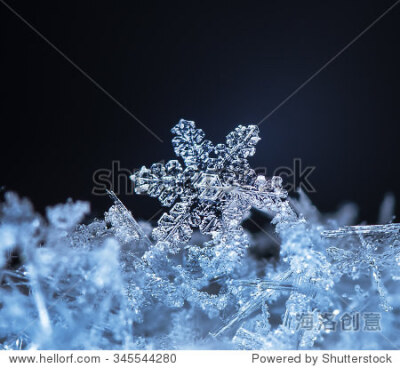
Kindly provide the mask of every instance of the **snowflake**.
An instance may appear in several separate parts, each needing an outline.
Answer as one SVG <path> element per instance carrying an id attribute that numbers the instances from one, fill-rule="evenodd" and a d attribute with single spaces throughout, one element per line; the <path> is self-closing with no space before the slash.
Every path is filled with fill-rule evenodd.
<path id="1" fill-rule="evenodd" d="M 209 141 L 204 139 L 205 135 L 201 129 L 196 129 L 194 121 L 180 120 L 178 124 L 172 128 L 172 132 L 176 136 L 171 140 L 177 156 L 183 159 L 185 168 L 176 160 L 170 160 L 166 164 L 156 163 L 149 168 L 143 167 L 131 177 L 134 183 L 136 193 L 158 198 L 163 206 L 172 207 L 169 213 L 164 213 L 158 221 L 158 227 L 153 230 L 153 237 L 159 241 L 168 241 L 173 243 L 186 242 L 190 240 L 193 229 L 198 227 L 201 233 L 214 235 L 223 232 L 241 230 L 240 225 L 251 207 L 267 209 L 276 212 L 287 195 L 282 188 L 280 177 L 274 177 L 269 181 L 263 176 L 257 176 L 256 172 L 250 168 L 247 158 L 255 155 L 255 146 L 260 139 L 258 135 L 259 131 L 258 127 L 254 125 L 244 126 L 240 125 L 226 137 L 226 143 L 214 145 Z"/>
<path id="2" fill-rule="evenodd" d="M 370 270 L 380 298 L 380 306 L 385 310 L 391 310 L 392 308 L 388 303 L 386 298 L 387 292 L 382 280 L 382 272 L 388 269 L 394 270 L 400 265 L 400 242 L 397 240 L 400 232 L 400 224 L 387 224 L 385 225 L 353 226 L 342 227 L 336 230 L 327 230 L 322 232 L 322 236 L 329 239 L 345 239 L 346 249 L 338 248 L 334 246 L 327 248 L 327 253 L 340 271 L 358 278 L 361 271 Z"/>

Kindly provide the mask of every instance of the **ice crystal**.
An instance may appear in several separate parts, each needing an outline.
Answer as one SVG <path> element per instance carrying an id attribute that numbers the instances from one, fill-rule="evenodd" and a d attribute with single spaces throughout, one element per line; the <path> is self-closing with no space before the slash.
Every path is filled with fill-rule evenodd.
<path id="1" fill-rule="evenodd" d="M 150 239 L 153 224 L 136 220 L 114 193 L 109 193 L 113 203 L 103 218 L 88 221 L 89 203 L 70 201 L 47 209 L 45 218 L 35 212 L 29 201 L 9 191 L 0 205 L 0 348 L 5 349 L 294 349 L 383 349 L 400 348 L 400 224 L 393 223 L 394 198 L 389 195 L 383 202 L 378 225 L 355 225 L 357 210 L 355 205 L 345 205 L 334 214 L 321 214 L 303 192 L 287 200 L 279 178 L 268 179 L 255 175 L 246 159 L 255 153 L 259 130 L 254 126 L 240 126 L 227 136 L 226 144 L 214 146 L 192 122 L 183 120 L 173 129 L 175 153 L 184 161 L 184 169 L 177 160 L 144 168 L 133 175 L 137 192 L 158 198 L 164 206 L 172 207 L 169 213 L 162 216 Z M 243 219 L 249 219 L 249 208 L 256 208 L 260 215 L 269 220 L 260 233 L 251 233 L 241 226 Z"/>
<path id="2" fill-rule="evenodd" d="M 229 231 L 237 231 L 244 217 L 251 207 L 276 209 L 280 201 L 286 197 L 286 192 L 282 189 L 281 180 L 278 176 L 268 180 L 251 169 L 247 159 L 255 154 L 255 146 L 260 139 L 258 135 L 259 129 L 255 125 L 244 126 L 240 125 L 226 137 L 226 143 L 214 145 L 209 140 L 204 140 L 205 134 L 201 129 L 196 129 L 193 121 L 182 120 L 171 130 L 175 136 L 172 141 L 176 155 L 184 160 L 185 168 L 176 160 L 170 160 L 166 164 L 158 163 L 154 164 L 149 168 L 143 167 L 131 177 L 134 182 L 136 193 L 158 198 L 163 206 L 172 207 L 169 213 L 164 213 L 158 222 L 158 226 L 153 233 L 154 238 L 158 240 L 176 242 L 189 242 L 192 232 L 192 228 L 198 227 L 203 234 L 213 234 Z"/>
<path id="3" fill-rule="evenodd" d="M 346 239 L 345 248 L 338 248 L 334 246 L 327 248 L 327 253 L 332 259 L 334 264 L 343 272 L 358 277 L 359 273 L 370 270 L 376 283 L 377 289 L 381 298 L 381 307 L 386 310 L 393 309 L 388 303 L 386 297 L 387 292 L 385 286 L 383 285 L 381 273 L 388 269 L 395 269 L 399 266 L 400 256 L 400 224 L 390 224 L 386 225 L 358 226 L 350 226 L 329 231 L 324 231 L 323 236 L 332 239 Z"/>

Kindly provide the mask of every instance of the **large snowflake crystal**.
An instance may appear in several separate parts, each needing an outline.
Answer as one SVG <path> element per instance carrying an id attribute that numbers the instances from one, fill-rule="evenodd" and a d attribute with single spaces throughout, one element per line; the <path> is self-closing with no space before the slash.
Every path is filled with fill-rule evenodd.
<path id="1" fill-rule="evenodd" d="M 193 229 L 198 227 L 201 233 L 214 235 L 226 231 L 237 231 L 241 229 L 239 226 L 251 207 L 262 208 L 277 212 L 287 194 L 282 188 L 280 177 L 274 177 L 268 181 L 264 176 L 257 176 L 256 172 L 250 168 L 247 158 L 255 154 L 255 146 L 260 139 L 258 135 L 259 131 L 258 127 L 254 125 L 244 126 L 240 125 L 226 137 L 226 143 L 214 145 L 209 141 L 204 139 L 205 135 L 201 129 L 196 129 L 193 121 L 182 120 L 171 130 L 175 136 L 172 142 L 176 155 L 182 158 L 185 165 L 184 169 L 178 160 L 170 160 L 166 164 L 156 163 L 149 168 L 143 167 L 130 178 L 134 181 L 136 193 L 158 198 L 163 206 L 172 207 L 169 213 L 164 213 L 158 222 L 158 226 L 153 232 L 153 237 L 157 240 L 175 243 L 186 242 L 190 239 Z"/>

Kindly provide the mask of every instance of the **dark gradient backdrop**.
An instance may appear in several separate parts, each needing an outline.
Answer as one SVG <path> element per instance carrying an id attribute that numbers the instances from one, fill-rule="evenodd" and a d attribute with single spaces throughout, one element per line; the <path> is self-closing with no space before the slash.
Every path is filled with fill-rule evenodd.
<path id="1" fill-rule="evenodd" d="M 70 197 L 89 200 L 95 213 L 99 215 L 110 205 L 108 198 L 91 196 L 93 171 L 100 168 L 111 168 L 112 160 L 120 160 L 123 167 L 132 168 L 173 157 L 170 128 L 181 117 L 196 121 L 213 141 L 218 142 L 239 123 L 257 123 L 311 75 L 390 6 L 395 0 L 321 1 L 274 1 L 206 2 L 188 1 L 184 3 L 169 1 L 7 1 L 10 5 L 135 115 L 165 141 L 159 142 L 0 3 L 0 83 L 1 161 L 0 184 L 31 198 L 39 210 Z M 361 209 L 361 220 L 375 221 L 380 202 L 387 191 L 393 191 L 400 199 L 399 150 L 400 5 L 394 9 L 264 123 L 260 126 L 262 140 L 252 161 L 253 166 L 267 166 L 271 173 L 277 166 L 292 165 L 293 158 L 301 158 L 304 165 L 317 166 L 310 179 L 318 192 L 310 196 L 322 210 L 334 210 L 342 201 L 356 201 Z M 149 218 L 159 207 L 155 199 L 123 195 L 122 199 L 137 217 Z"/>

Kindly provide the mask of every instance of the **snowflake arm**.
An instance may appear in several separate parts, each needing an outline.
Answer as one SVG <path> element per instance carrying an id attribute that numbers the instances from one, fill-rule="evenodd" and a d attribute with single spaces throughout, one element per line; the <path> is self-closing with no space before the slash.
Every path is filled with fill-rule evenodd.
<path id="1" fill-rule="evenodd" d="M 226 140 L 226 146 L 229 160 L 245 159 L 254 155 L 256 150 L 255 151 L 255 146 L 260 140 L 259 135 L 259 130 L 258 126 L 254 125 L 245 126 L 239 125 L 235 130 L 227 135 Z"/>
<path id="2" fill-rule="evenodd" d="M 173 127 L 171 131 L 175 136 L 172 140 L 172 142 L 176 155 L 184 160 L 186 166 L 188 167 L 203 168 L 208 159 L 209 153 L 213 150 L 213 146 L 211 142 L 207 140 L 204 140 L 205 134 L 203 130 L 195 128 L 195 122 L 182 119 Z"/>
<path id="3" fill-rule="evenodd" d="M 180 163 L 176 160 L 169 160 L 165 166 L 161 163 L 154 163 L 149 169 L 144 166 L 136 173 L 131 176 L 131 180 L 133 180 L 135 188 L 135 192 L 138 194 L 146 194 L 152 197 L 157 197 L 163 206 L 171 206 L 182 191 L 182 168 Z"/>
<path id="4" fill-rule="evenodd" d="M 173 243 L 178 243 L 180 242 L 185 243 L 191 239 L 192 230 L 188 222 L 189 216 L 187 206 L 187 204 L 181 203 L 176 203 L 172 208 L 169 213 L 164 213 L 158 221 L 158 226 L 153 232 L 153 236 L 156 240 L 161 241 L 169 241 Z"/>

